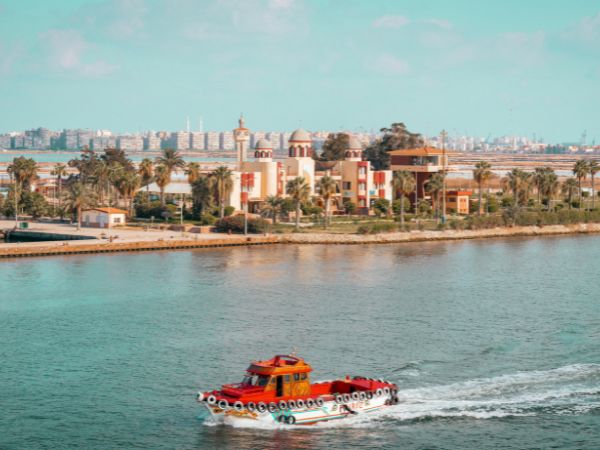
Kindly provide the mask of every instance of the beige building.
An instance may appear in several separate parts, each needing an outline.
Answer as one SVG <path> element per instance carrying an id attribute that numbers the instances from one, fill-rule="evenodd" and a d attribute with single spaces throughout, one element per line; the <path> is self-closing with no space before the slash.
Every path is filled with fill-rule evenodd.
<path id="1" fill-rule="evenodd" d="M 82 211 L 82 225 L 87 227 L 106 228 L 114 226 L 123 225 L 126 223 L 127 212 L 117 208 L 107 207 L 105 208 L 95 208 Z"/>

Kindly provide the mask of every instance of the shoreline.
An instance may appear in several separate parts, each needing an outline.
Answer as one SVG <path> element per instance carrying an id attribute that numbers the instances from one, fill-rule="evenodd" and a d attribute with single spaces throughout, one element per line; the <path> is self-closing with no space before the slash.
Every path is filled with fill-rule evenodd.
<path id="1" fill-rule="evenodd" d="M 271 235 L 230 236 L 226 235 L 205 236 L 201 239 L 143 240 L 135 240 L 127 242 L 79 241 L 70 241 L 66 244 L 62 241 L 12 244 L 6 248 L 0 247 L 0 259 L 47 256 L 149 251 L 160 251 L 245 246 L 284 244 L 307 245 L 361 245 L 448 241 L 518 237 L 560 236 L 587 234 L 600 234 L 600 223 L 588 223 L 588 224 L 515 227 L 507 227 L 481 230 L 420 231 L 385 233 L 373 235 L 311 233 Z"/>

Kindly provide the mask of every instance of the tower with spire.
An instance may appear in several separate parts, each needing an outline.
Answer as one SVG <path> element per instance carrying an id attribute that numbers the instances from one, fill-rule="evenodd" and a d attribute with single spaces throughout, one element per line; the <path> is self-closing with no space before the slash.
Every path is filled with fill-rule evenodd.
<path id="1" fill-rule="evenodd" d="M 240 115 L 237 128 L 233 130 L 236 151 L 237 155 L 238 165 L 241 169 L 242 164 L 247 160 L 247 152 L 249 144 L 250 136 L 250 130 L 245 127 L 245 120 L 243 114 Z"/>

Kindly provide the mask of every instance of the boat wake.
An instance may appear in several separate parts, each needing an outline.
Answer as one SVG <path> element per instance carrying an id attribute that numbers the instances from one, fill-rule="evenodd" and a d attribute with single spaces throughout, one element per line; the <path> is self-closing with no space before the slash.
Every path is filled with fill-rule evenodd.
<path id="1" fill-rule="evenodd" d="M 400 403 L 378 412 L 361 415 L 339 421 L 325 422 L 317 424 L 316 428 L 343 427 L 372 427 L 374 422 L 414 421 L 429 420 L 437 418 L 464 418 L 485 419 L 546 414 L 583 414 L 593 412 L 600 412 L 600 364 L 576 364 L 549 370 L 521 372 L 488 378 L 475 379 L 456 383 L 409 389 L 399 389 Z M 252 428 L 287 428 L 290 426 L 253 423 Z M 215 425 L 209 419 L 206 425 Z"/>

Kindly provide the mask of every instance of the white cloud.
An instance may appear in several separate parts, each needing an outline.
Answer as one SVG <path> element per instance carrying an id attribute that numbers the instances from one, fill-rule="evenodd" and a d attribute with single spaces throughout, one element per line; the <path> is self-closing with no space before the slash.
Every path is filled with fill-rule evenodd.
<path id="1" fill-rule="evenodd" d="M 386 53 L 381 55 L 371 62 L 370 66 L 377 71 L 383 74 L 388 75 L 401 75 L 407 73 L 409 69 L 409 66 L 407 62 L 395 56 Z"/>
<path id="2" fill-rule="evenodd" d="M 453 27 L 452 23 L 447 20 L 443 19 L 431 18 L 423 21 L 426 24 L 432 25 L 436 27 L 441 28 L 445 30 L 451 30 Z"/>
<path id="3" fill-rule="evenodd" d="M 398 15 L 394 15 L 392 16 L 384 16 L 377 18 L 373 23 L 374 28 L 400 28 L 410 23 L 409 19 L 404 16 Z"/>
<path id="4" fill-rule="evenodd" d="M 585 17 L 572 27 L 563 33 L 563 37 L 568 40 L 575 41 L 588 45 L 596 45 L 600 46 L 600 12 L 595 16 Z"/>
<path id="5" fill-rule="evenodd" d="M 114 71 L 117 67 L 102 60 L 87 62 L 85 56 L 91 46 L 82 36 L 78 31 L 72 30 L 61 30 L 53 29 L 41 34 L 40 38 L 45 51 L 49 66 L 61 71 L 76 73 L 86 76 L 95 77 L 106 75 Z"/>

